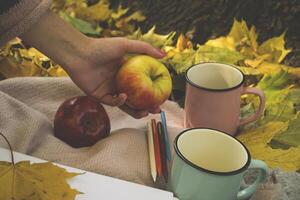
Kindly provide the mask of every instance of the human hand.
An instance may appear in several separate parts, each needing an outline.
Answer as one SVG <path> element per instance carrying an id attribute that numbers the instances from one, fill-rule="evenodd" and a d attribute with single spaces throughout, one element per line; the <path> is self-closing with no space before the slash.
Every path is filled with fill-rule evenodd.
<path id="1" fill-rule="evenodd" d="M 73 67 L 69 67 L 68 73 L 74 82 L 84 91 L 88 94 L 96 97 L 103 103 L 112 106 L 119 106 L 124 111 L 134 117 L 139 118 L 147 116 L 149 112 L 152 113 L 157 113 L 161 111 L 159 107 L 152 110 L 136 110 L 126 105 L 127 96 L 125 93 L 117 94 L 115 86 L 115 76 L 124 61 L 124 56 L 127 54 L 146 54 L 158 58 L 162 58 L 165 54 L 165 53 L 144 42 L 135 40 L 131 40 L 124 38 L 104 38 L 102 39 L 91 39 L 86 45 L 86 50 L 80 64 L 73 63 Z"/>
<path id="2" fill-rule="evenodd" d="M 105 38 L 99 39 L 87 37 L 76 30 L 69 24 L 65 22 L 55 14 L 49 11 L 43 15 L 37 23 L 29 31 L 19 36 L 26 42 L 39 50 L 63 67 L 76 85 L 84 91 L 88 95 L 96 96 L 102 103 L 113 106 L 118 106 L 127 113 L 136 118 L 141 118 L 147 116 L 149 112 L 154 113 L 160 112 L 160 108 L 156 108 L 152 110 L 135 110 L 126 105 L 127 95 L 123 93 L 118 95 L 115 86 L 115 76 L 123 61 L 125 54 L 147 54 L 156 58 L 162 58 L 165 54 L 161 51 L 144 42 L 122 38 Z"/>

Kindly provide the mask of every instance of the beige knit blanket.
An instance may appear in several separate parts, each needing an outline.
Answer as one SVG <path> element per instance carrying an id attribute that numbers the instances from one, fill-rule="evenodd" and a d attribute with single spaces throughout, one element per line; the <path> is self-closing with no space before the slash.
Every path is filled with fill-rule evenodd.
<path id="1" fill-rule="evenodd" d="M 0 131 L 6 135 L 12 146 L 15 151 L 35 156 L 39 158 L 82 169 L 130 181 L 151 186 L 155 186 L 151 179 L 150 173 L 145 130 L 146 122 L 151 118 L 159 119 L 159 115 L 153 115 L 143 119 L 137 120 L 127 115 L 117 108 L 105 106 L 111 121 L 112 131 L 109 137 L 100 141 L 93 146 L 77 149 L 72 148 L 53 136 L 52 122 L 56 111 L 59 105 L 66 99 L 75 96 L 84 94 L 67 78 L 45 78 L 37 77 L 35 78 L 17 78 L 0 81 Z M 182 129 L 183 111 L 174 102 L 167 102 L 161 107 L 166 113 L 168 121 L 168 126 L 171 142 Z M 253 200 L 283 199 L 281 192 L 281 188 L 279 184 L 267 184 L 260 188 Z M 0 147 L 7 148 L 7 144 L 0 138 Z"/>

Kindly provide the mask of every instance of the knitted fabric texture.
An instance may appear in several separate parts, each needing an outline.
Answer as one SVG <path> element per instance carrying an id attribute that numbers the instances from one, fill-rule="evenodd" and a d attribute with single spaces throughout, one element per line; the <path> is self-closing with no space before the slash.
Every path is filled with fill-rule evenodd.
<path id="1" fill-rule="evenodd" d="M 110 136 L 98 142 L 94 146 L 75 149 L 71 147 L 55 137 L 53 133 L 53 120 L 57 109 L 62 102 L 67 99 L 79 95 L 84 95 L 82 91 L 77 88 L 69 78 L 48 78 L 37 77 L 33 78 L 16 78 L 0 81 L 0 131 L 5 134 L 15 151 L 23 153 L 47 160 L 74 167 L 146 185 L 156 187 L 165 187 L 154 184 L 151 179 L 147 147 L 146 124 L 152 117 L 160 121 L 159 115 L 152 115 L 146 118 L 137 120 L 129 116 L 117 108 L 105 106 L 111 122 L 112 131 Z M 265 184 L 261 186 L 251 200 L 281 200 L 285 199 L 294 200 L 299 199 L 300 193 L 299 183 L 300 177 L 299 173 L 288 173 L 281 171 L 274 171 L 273 174 Z M 171 148 L 174 138 L 183 130 L 183 110 L 174 102 L 168 101 L 162 105 L 162 109 L 166 112 Z M 0 147 L 7 148 L 7 144 L 2 140 L 0 140 Z M 274 183 L 274 176 L 278 178 Z"/>
<path id="2" fill-rule="evenodd" d="M 25 32 L 33 26 L 37 21 L 49 8 L 51 4 L 51 0 L 21 0 L 12 7 L 11 7 L 5 12 L 0 15 L 0 46 L 4 45 L 8 41 L 20 35 Z"/>

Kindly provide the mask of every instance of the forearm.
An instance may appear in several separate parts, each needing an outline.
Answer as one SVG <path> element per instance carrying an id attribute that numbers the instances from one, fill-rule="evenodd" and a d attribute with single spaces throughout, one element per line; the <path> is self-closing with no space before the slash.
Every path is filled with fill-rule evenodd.
<path id="1" fill-rule="evenodd" d="M 60 65 L 67 71 L 73 66 L 70 65 L 82 65 L 86 63 L 81 63 L 86 59 L 81 59 L 87 56 L 85 54 L 85 49 L 88 45 L 90 40 L 84 35 L 72 27 L 71 25 L 64 21 L 58 16 L 50 11 L 47 11 L 33 27 L 25 33 L 20 36 L 25 42 L 41 51 L 50 58 Z"/>

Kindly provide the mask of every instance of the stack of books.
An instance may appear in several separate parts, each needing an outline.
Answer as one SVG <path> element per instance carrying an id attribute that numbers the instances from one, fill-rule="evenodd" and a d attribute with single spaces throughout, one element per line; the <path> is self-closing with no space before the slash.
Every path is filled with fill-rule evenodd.
<path id="1" fill-rule="evenodd" d="M 147 124 L 147 131 L 148 147 L 150 164 L 151 174 L 154 182 L 156 182 L 158 178 L 163 178 L 165 182 L 168 182 L 168 168 L 171 157 L 170 145 L 169 140 L 166 119 L 166 115 L 164 111 L 162 111 L 160 115 L 161 117 L 161 121 L 156 121 L 158 120 L 152 119 Z"/>

